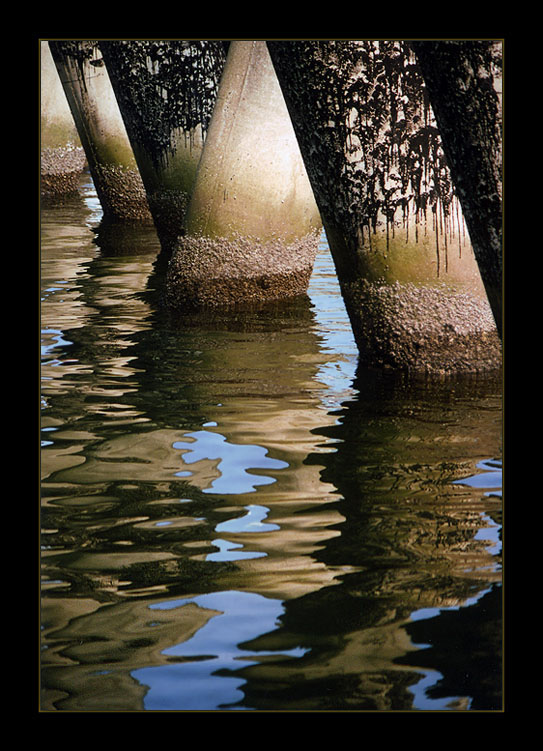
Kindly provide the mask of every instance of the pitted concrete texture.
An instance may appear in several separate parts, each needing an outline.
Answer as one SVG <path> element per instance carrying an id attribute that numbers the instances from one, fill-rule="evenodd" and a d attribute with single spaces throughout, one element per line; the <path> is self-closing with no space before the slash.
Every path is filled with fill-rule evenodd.
<path id="1" fill-rule="evenodd" d="M 320 239 L 320 232 L 313 232 L 288 244 L 279 239 L 264 242 L 253 238 L 239 237 L 235 239 L 196 237 L 192 236 L 180 238 L 170 261 L 165 286 L 165 304 L 172 309 L 183 310 L 242 306 L 289 298 L 306 293 Z"/>
<path id="2" fill-rule="evenodd" d="M 40 189 L 42 195 L 58 195 L 77 191 L 80 177 L 87 161 L 82 147 L 76 145 L 55 148 L 47 147 L 41 149 L 41 182 Z"/>
<path id="3" fill-rule="evenodd" d="M 135 169 L 111 164 L 96 164 L 94 170 L 100 173 L 95 181 L 97 186 L 100 185 L 99 197 L 105 214 L 124 220 L 142 221 L 152 223 L 152 218 L 141 176 Z"/>
<path id="4" fill-rule="evenodd" d="M 467 291 L 444 284 L 425 285 L 359 281 L 342 286 L 360 354 L 360 362 L 368 366 L 385 367 L 416 373 L 446 374 L 459 373 L 480 373 L 500 370 L 502 363 L 501 344 L 488 301 Z"/>

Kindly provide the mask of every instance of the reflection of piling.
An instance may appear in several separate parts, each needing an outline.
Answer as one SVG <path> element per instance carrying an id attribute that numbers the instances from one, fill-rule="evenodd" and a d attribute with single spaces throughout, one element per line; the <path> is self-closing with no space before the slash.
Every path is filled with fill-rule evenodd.
<path id="1" fill-rule="evenodd" d="M 163 250 L 168 254 L 182 230 L 183 218 L 190 195 L 208 124 L 214 104 L 225 55 L 224 44 L 219 41 L 186 41 L 131 40 L 127 41 L 102 41 L 100 45 L 146 191 L 149 205 Z"/>
<path id="2" fill-rule="evenodd" d="M 179 241 L 171 261 L 167 286 L 167 302 L 173 307 L 213 307 L 247 302 L 252 303 L 294 296 L 306 292 L 318 244 L 321 222 L 287 110 L 264 42 L 240 41 L 231 44 L 185 223 L 185 234 Z"/>
<path id="3" fill-rule="evenodd" d="M 189 603 L 183 607 L 162 609 L 158 612 L 150 610 L 148 602 L 122 602 L 99 607 L 91 599 L 80 604 L 73 600 L 56 598 L 53 607 L 46 601 L 43 610 L 53 642 L 60 644 L 72 667 L 57 663 L 47 655 L 43 662 L 42 710 L 59 709 L 71 711 L 102 711 L 106 705 L 110 711 L 140 711 L 144 710 L 143 700 L 148 688 L 141 685 L 132 674 L 134 670 L 166 664 L 168 659 L 163 652 L 173 645 L 188 640 L 219 612 Z M 64 696 L 59 705 L 58 693 Z M 102 670 L 96 671 L 96 665 L 100 665 Z"/>
<path id="4" fill-rule="evenodd" d="M 43 40 L 40 44 L 40 62 L 41 66 L 40 79 L 41 123 L 41 195 L 57 195 L 77 191 L 80 176 L 85 166 L 85 156 L 55 65 L 47 42 Z"/>
<path id="5" fill-rule="evenodd" d="M 363 363 L 419 371 L 472 371 L 498 368 L 502 357 L 493 318 L 465 227 L 422 78 L 414 57 L 401 42 L 311 42 L 267 42 L 287 102 L 329 241 L 343 295 Z"/>
<path id="6" fill-rule="evenodd" d="M 449 668 L 442 675 L 456 675 L 467 668 L 469 673 L 449 696 L 479 694 L 488 708 L 500 692 L 500 672 L 488 673 L 474 665 L 472 644 L 477 644 L 477 660 L 495 669 L 499 656 L 501 558 L 493 555 L 483 534 L 486 515 L 500 519 L 501 500 L 487 497 L 483 491 L 457 486 L 452 480 L 472 472 L 474 456 L 494 456 L 501 442 L 500 384 L 489 378 L 456 378 L 454 391 L 440 380 L 425 385 L 394 373 L 386 376 L 363 368 L 354 384 L 360 395 L 344 405 L 334 425 L 311 431 L 317 446 L 319 434 L 331 441 L 336 450 L 307 456 L 304 465 L 322 464 L 321 481 L 334 489 L 337 502 L 322 511 L 335 509 L 336 524 L 324 526 L 321 545 L 311 553 L 313 566 L 320 565 L 329 574 L 341 566 L 352 571 L 336 586 L 322 587 L 288 599 L 277 628 L 244 645 L 255 653 L 301 644 L 311 650 L 303 661 L 284 663 L 268 661 L 243 669 L 246 704 L 260 710 L 297 708 L 314 710 L 333 709 L 401 710 L 413 708 L 413 695 L 406 688 L 420 679 L 416 668 L 422 664 L 434 669 L 441 663 Z M 434 619 L 411 621 L 411 615 L 426 608 L 455 610 Z M 496 588 L 476 606 L 484 611 L 475 618 L 475 607 L 463 607 L 492 587 Z M 432 640 L 419 636 L 433 631 L 439 649 L 419 651 Z M 285 523 L 274 506 L 269 517 L 285 533 Z M 318 515 L 311 509 L 304 530 L 317 528 Z M 453 637 L 458 650 L 453 661 L 448 649 Z M 266 583 L 258 580 L 259 592 Z"/>
<path id="7" fill-rule="evenodd" d="M 143 186 L 122 119 L 97 42 L 89 41 L 51 41 L 49 45 L 82 143 L 93 180 L 105 216 L 125 220 L 151 220 Z"/>

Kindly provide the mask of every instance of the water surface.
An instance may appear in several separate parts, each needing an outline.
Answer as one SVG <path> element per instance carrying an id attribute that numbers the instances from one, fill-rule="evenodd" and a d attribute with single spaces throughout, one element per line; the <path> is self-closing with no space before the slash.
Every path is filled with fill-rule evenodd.
<path id="1" fill-rule="evenodd" d="M 159 304 L 161 273 L 154 229 L 105 226 L 91 180 L 84 176 L 79 195 L 42 206 L 41 294 L 42 348 L 41 438 L 42 504 L 41 706 L 43 711 L 319 711 L 500 710 L 501 704 L 501 386 L 494 378 L 415 382 L 396 375 L 358 369 L 356 350 L 324 236 L 307 298 L 261 310 L 186 317 L 165 313 Z"/>

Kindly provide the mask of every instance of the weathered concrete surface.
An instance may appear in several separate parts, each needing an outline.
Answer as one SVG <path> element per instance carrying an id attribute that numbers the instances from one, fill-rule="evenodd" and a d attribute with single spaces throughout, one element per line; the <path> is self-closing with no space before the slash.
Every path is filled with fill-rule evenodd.
<path id="1" fill-rule="evenodd" d="M 93 180 L 105 217 L 123 220 L 152 221 L 143 184 L 101 53 L 97 41 L 86 40 L 82 41 L 50 41 L 49 45 L 82 143 Z"/>
<path id="2" fill-rule="evenodd" d="M 411 43 L 421 68 L 443 142 L 443 146 L 468 227 L 474 250 L 499 332 L 502 332 L 502 219 L 502 67 L 503 45 L 501 41 L 482 40 L 478 41 L 420 41 Z"/>
<path id="3" fill-rule="evenodd" d="M 41 179 L 40 190 L 42 195 L 58 195 L 77 191 L 79 177 L 85 166 L 85 154 L 48 45 L 48 41 L 40 41 L 40 96 L 41 118 L 40 128 L 41 164 Z"/>
<path id="4" fill-rule="evenodd" d="M 166 300 L 171 307 L 180 308 L 224 306 L 263 302 L 295 296 L 306 292 L 314 261 L 322 225 L 288 112 L 264 41 L 232 41 L 185 221 L 185 234 L 179 240 L 170 263 L 166 285 Z"/>
<path id="5" fill-rule="evenodd" d="M 426 372 L 476 371 L 499 368 L 501 363 L 500 343 L 443 150 L 441 140 L 416 58 L 404 43 L 388 41 L 325 41 L 267 42 L 288 107 L 327 234 L 342 291 L 363 364 Z"/>
<path id="6" fill-rule="evenodd" d="M 163 250 L 168 254 L 182 231 L 184 217 L 216 97 L 225 58 L 225 47 L 221 41 L 187 41 L 130 40 L 126 41 L 101 41 L 100 45 L 146 191 L 148 202 Z"/>

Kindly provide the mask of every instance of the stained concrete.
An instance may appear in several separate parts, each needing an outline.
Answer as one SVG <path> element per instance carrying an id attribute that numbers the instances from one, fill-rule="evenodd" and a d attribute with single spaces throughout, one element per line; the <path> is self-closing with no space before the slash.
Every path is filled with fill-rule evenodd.
<path id="1" fill-rule="evenodd" d="M 322 224 L 288 113 L 265 43 L 252 41 L 235 42 L 231 44 L 184 224 L 184 235 L 179 239 L 172 257 L 166 284 L 166 300 L 171 307 L 183 308 L 228 306 L 287 298 L 306 292 L 318 245 Z"/>
<path id="2" fill-rule="evenodd" d="M 40 169 L 41 175 L 40 194 L 54 196 L 77 191 L 80 177 L 86 163 L 85 154 L 47 42 L 40 41 L 40 102 L 41 112 L 40 135 L 41 157 Z"/>
<path id="3" fill-rule="evenodd" d="M 269 41 L 268 46 L 284 94 L 324 224 L 362 364 L 426 372 L 478 371 L 501 367 L 500 344 L 485 291 L 425 84 L 414 54 L 403 41 L 318 41 L 284 42 Z"/>
<path id="4" fill-rule="evenodd" d="M 120 220 L 152 222 L 143 184 L 101 53 L 97 41 L 87 40 L 83 41 L 50 41 L 50 48 L 68 103 L 82 143 L 93 180 L 105 217 Z"/>
<path id="5" fill-rule="evenodd" d="M 503 221 L 502 184 L 502 88 L 503 42 L 499 40 L 474 40 L 470 41 L 421 41 L 412 43 L 424 76 L 426 85 L 439 127 L 446 155 L 467 222 L 475 253 L 498 329 L 501 334 L 503 309 L 502 262 L 502 225 Z"/>
<path id="6" fill-rule="evenodd" d="M 183 230 L 183 221 L 214 105 L 225 58 L 225 47 L 221 41 L 153 40 L 106 40 L 99 43 L 117 99 L 145 188 L 148 202 L 164 254 L 169 256 L 177 239 Z"/>

